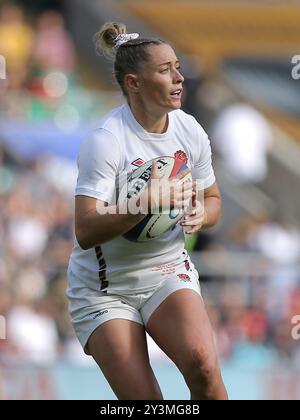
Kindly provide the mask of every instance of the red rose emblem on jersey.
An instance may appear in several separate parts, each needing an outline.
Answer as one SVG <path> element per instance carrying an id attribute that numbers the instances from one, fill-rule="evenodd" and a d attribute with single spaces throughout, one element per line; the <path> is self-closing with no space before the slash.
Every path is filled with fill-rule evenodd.
<path id="1" fill-rule="evenodd" d="M 188 160 L 188 158 L 185 152 L 181 150 L 177 151 L 174 154 L 175 159 L 179 159 L 180 160 L 186 164 L 187 164 Z"/>

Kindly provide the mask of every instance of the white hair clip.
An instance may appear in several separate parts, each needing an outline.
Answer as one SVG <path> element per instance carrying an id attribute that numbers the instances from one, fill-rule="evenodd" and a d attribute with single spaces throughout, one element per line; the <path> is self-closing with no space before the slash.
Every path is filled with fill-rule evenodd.
<path id="1" fill-rule="evenodd" d="M 139 37 L 139 34 L 137 33 L 131 33 L 127 34 L 119 34 L 115 39 L 116 44 L 115 45 L 116 48 L 120 47 L 122 44 L 127 42 L 133 39 L 135 39 Z"/>

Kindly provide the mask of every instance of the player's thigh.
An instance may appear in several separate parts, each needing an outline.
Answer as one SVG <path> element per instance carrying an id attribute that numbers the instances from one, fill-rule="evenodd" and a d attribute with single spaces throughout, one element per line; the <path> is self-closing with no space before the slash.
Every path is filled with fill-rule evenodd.
<path id="1" fill-rule="evenodd" d="M 97 363 L 119 399 L 162 399 L 161 393 L 149 362 L 146 337 L 144 326 L 136 322 L 123 319 L 112 319 L 99 326 L 91 335 L 88 342 L 88 348 L 89 352 Z"/>
<path id="2" fill-rule="evenodd" d="M 204 302 L 201 296 L 193 290 L 187 289 L 182 289 L 174 292 L 167 297 L 152 314 L 149 319 L 147 325 L 147 330 L 154 340 L 159 346 L 174 362 L 183 372 L 196 368 L 201 362 L 206 369 L 218 369 L 218 361 L 213 336 L 212 328 L 206 311 Z"/>

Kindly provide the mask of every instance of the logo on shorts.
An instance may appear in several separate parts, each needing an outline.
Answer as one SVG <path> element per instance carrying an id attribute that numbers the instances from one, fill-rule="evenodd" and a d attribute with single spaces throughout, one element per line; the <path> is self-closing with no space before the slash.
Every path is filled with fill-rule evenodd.
<path id="1" fill-rule="evenodd" d="M 185 282 L 191 282 L 190 276 L 186 274 L 177 274 L 177 277 L 181 278 L 179 279 Z"/>
<path id="2" fill-rule="evenodd" d="M 191 269 L 189 261 L 187 259 L 183 262 L 185 263 L 185 267 L 187 271 L 191 271 L 189 270 Z"/>
<path id="3" fill-rule="evenodd" d="M 106 313 L 108 313 L 108 310 L 104 310 L 97 313 L 97 314 L 93 316 L 93 319 L 95 319 L 101 316 Z"/>

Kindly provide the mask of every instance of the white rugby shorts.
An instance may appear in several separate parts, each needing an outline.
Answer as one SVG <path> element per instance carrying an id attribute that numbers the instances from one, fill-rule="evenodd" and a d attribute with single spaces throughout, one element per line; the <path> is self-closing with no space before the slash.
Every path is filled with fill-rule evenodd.
<path id="1" fill-rule="evenodd" d="M 169 295 L 178 290 L 183 289 L 190 289 L 201 295 L 198 272 L 197 272 L 186 253 L 185 260 L 178 263 L 174 263 L 174 270 L 169 270 L 170 264 L 166 264 L 165 275 L 161 275 L 165 265 L 159 266 L 157 273 L 151 270 L 151 277 L 156 276 L 162 277 L 162 280 L 157 283 L 150 289 L 142 291 L 130 290 L 130 284 L 124 286 L 123 290 L 115 293 L 108 291 L 107 293 L 99 291 L 92 290 L 85 287 L 79 288 L 67 294 L 69 301 L 69 308 L 75 332 L 86 354 L 89 354 L 87 344 L 90 336 L 96 328 L 108 321 L 114 319 L 124 319 L 136 322 L 146 327 L 151 315 Z M 68 273 L 68 277 L 75 276 L 70 269 Z M 141 270 L 138 275 L 142 275 Z"/>

